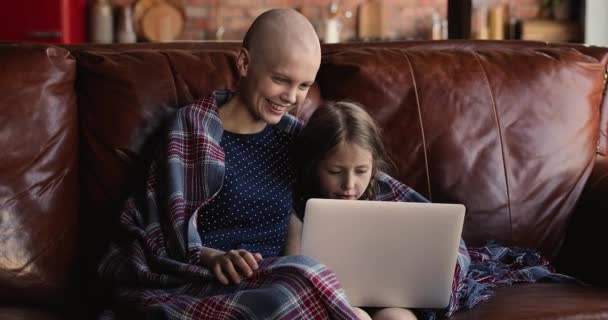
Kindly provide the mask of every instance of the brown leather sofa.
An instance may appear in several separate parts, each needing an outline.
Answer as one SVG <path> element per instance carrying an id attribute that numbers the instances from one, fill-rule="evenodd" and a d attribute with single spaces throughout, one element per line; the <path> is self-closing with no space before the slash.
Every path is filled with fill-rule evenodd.
<path id="1" fill-rule="evenodd" d="M 521 284 L 497 289 L 495 297 L 471 310 L 458 312 L 453 319 L 608 319 L 608 266 L 602 256 L 608 243 L 608 161 L 605 156 L 608 143 L 608 102 L 604 99 L 608 48 L 556 45 L 537 42 L 500 42 L 446 41 L 325 45 L 322 69 L 305 105 L 295 112 L 305 120 L 323 99 L 349 99 L 365 104 L 384 129 L 385 142 L 398 169 L 396 176 L 435 202 L 463 202 L 468 208 L 463 236 L 471 247 L 491 238 L 505 244 L 537 248 L 553 261 L 559 272 L 575 275 L 590 285 L 582 286 L 559 284 Z M 83 45 L 60 47 L 38 44 L 0 44 L 0 319 L 38 319 L 93 318 L 110 294 L 95 277 L 95 265 L 113 231 L 121 201 L 139 182 L 158 139 L 158 128 L 174 109 L 219 88 L 234 89 L 236 80 L 235 53 L 239 43 L 176 43 L 100 46 Z"/>

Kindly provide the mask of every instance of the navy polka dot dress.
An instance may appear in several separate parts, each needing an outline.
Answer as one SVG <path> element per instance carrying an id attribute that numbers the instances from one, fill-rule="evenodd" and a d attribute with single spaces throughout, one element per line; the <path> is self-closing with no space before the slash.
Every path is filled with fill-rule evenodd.
<path id="1" fill-rule="evenodd" d="M 201 210 L 198 227 L 203 246 L 225 251 L 233 249 L 244 249 L 253 253 L 258 252 L 264 257 L 272 257 L 280 254 L 285 242 L 288 224 L 292 207 L 291 189 L 294 178 L 293 165 L 289 149 L 292 140 L 292 136 L 268 124 L 265 129 L 255 134 L 238 134 L 225 131 L 220 144 L 225 152 L 226 170 L 222 190 Z"/>

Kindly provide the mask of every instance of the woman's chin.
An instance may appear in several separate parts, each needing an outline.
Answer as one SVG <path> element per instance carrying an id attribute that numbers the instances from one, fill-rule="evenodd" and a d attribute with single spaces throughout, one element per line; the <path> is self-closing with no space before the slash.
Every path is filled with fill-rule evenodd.
<path id="1" fill-rule="evenodd" d="M 268 124 L 273 125 L 279 123 L 282 117 L 285 113 L 280 113 L 280 114 L 272 112 L 268 112 L 270 113 L 265 113 L 261 118 L 263 119 L 262 120 Z"/>

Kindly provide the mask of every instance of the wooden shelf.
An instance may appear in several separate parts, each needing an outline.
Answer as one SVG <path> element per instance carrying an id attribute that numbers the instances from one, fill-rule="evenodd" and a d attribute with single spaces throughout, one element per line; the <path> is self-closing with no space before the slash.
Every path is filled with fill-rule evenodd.
<path id="1" fill-rule="evenodd" d="M 554 42 L 581 42 L 581 29 L 578 23 L 574 21 L 566 21 L 543 19 L 526 19 L 521 21 L 521 40 L 532 40 Z"/>
<path id="2" fill-rule="evenodd" d="M 583 22 L 581 18 L 577 18 L 573 20 L 562 20 L 531 18 L 527 19 L 517 19 L 511 20 L 505 16 L 505 39 L 515 39 L 554 42 L 583 42 Z M 474 38 L 485 39 L 488 35 L 475 34 L 479 31 L 474 31 L 472 26 L 473 4 L 474 0 L 448 0 L 448 30 L 450 39 L 469 39 Z M 580 17 L 580 13 L 584 8 L 581 2 L 576 1 L 572 1 L 573 4 L 571 17 Z"/>

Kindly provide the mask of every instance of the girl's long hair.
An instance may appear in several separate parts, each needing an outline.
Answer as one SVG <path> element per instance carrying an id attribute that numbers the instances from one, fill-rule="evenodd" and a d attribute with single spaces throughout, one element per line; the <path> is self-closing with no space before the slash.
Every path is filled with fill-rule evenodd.
<path id="1" fill-rule="evenodd" d="M 374 200 L 377 191 L 375 180 L 378 172 L 385 172 L 390 173 L 391 166 L 381 138 L 381 131 L 377 124 L 365 110 L 362 106 L 356 103 L 345 101 L 337 102 L 327 102 L 322 105 L 314 112 L 298 137 L 294 146 L 294 157 L 296 164 L 296 181 L 294 191 L 295 200 L 302 203 L 311 198 L 321 196 L 317 170 L 319 164 L 339 143 L 352 143 L 370 151 L 373 159 L 371 181 L 360 199 Z"/>

